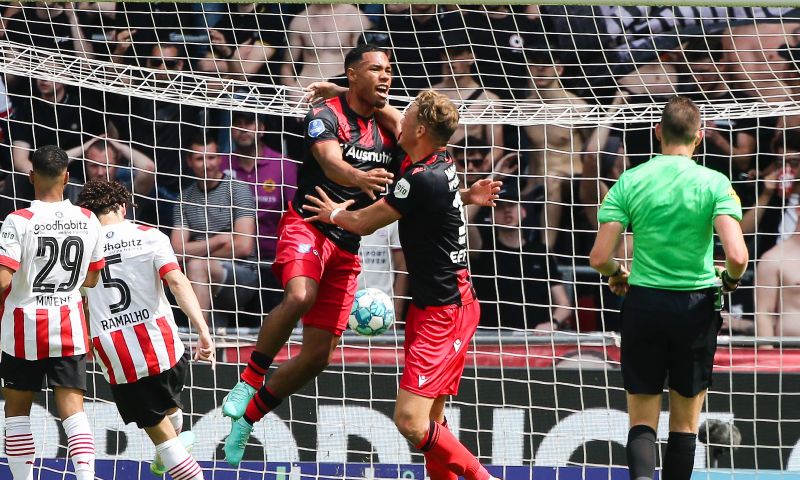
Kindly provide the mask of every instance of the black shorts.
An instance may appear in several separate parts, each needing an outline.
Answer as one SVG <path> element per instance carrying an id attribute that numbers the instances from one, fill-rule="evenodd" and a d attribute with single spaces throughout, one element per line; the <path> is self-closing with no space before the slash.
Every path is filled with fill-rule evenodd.
<path id="1" fill-rule="evenodd" d="M 45 378 L 49 387 L 75 388 L 85 392 L 87 388 L 86 363 L 86 354 L 63 357 L 52 357 L 36 360 L 29 360 L 18 358 L 3 352 L 0 361 L 0 377 L 3 381 L 3 387 L 17 390 L 39 392 L 45 387 Z"/>
<path id="2" fill-rule="evenodd" d="M 635 286 L 631 286 L 622 306 L 621 357 L 621 367 L 626 391 L 632 394 L 660 394 L 668 378 L 668 387 L 685 397 L 693 397 L 710 386 L 713 363 L 717 345 L 717 334 L 721 326 L 722 319 L 715 305 L 718 289 L 712 288 L 694 291 L 672 291 Z"/>
<path id="3" fill-rule="evenodd" d="M 174 408 L 183 408 L 179 397 L 183 389 L 187 372 L 188 355 L 184 354 L 174 367 L 157 375 L 145 377 L 135 382 L 115 385 L 111 385 L 111 393 L 120 414 L 125 424 L 135 422 L 139 428 L 146 428 L 155 426 L 166 416 L 168 411 Z"/>

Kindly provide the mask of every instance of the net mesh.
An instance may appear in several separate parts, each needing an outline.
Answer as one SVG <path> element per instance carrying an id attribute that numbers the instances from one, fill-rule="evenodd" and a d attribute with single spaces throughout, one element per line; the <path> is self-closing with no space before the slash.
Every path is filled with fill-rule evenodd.
<path id="1" fill-rule="evenodd" d="M 129 217 L 168 232 L 212 326 L 224 361 L 215 373 L 194 366 L 183 399 L 198 441 L 193 453 L 210 472 L 232 474 L 218 447 L 230 428 L 218 409 L 249 353 L 262 318 L 280 300 L 281 290 L 271 272 L 278 221 L 293 193 L 304 152 L 302 118 L 308 110 L 304 88 L 321 79 L 345 85 L 343 58 L 358 43 L 373 42 L 389 50 L 393 64 L 392 103 L 403 109 L 421 89 L 433 88 L 451 97 L 459 107 L 462 123 L 449 145 L 465 185 L 492 174 L 506 183 L 497 210 L 468 209 L 469 261 L 483 312 L 459 394 L 447 404 L 450 429 L 502 478 L 529 478 L 532 468 L 565 467 L 564 474 L 608 478 L 625 462 L 626 418 L 619 368 L 619 301 L 587 265 L 600 201 L 622 172 L 648 159 L 659 148 L 652 132 L 666 100 L 677 93 L 693 98 L 702 110 L 705 137 L 694 158 L 730 178 L 746 212 L 742 224 L 753 260 L 742 287 L 727 302 L 713 385 L 700 422 L 709 430 L 694 463 L 721 476 L 773 470 L 800 471 L 800 414 L 792 406 L 798 391 L 798 308 L 795 304 L 799 184 L 795 179 L 800 158 L 800 13 L 796 8 L 736 7 L 333 5 L 119 3 L 21 3 L 2 7 L 0 45 L 1 217 L 31 201 L 29 152 L 42 145 L 58 144 L 74 158 L 67 195 L 74 200 L 84 180 L 97 177 L 121 179 L 135 194 Z M 256 426 L 241 472 L 256 476 L 265 471 L 278 476 L 422 478 L 421 460 L 391 425 L 393 401 L 402 364 L 403 320 L 391 332 L 368 340 L 346 333 L 328 371 Z M 154 452 L 143 432 L 120 421 L 104 380 L 94 371 L 86 407 L 97 437 L 100 478 L 140 478 Z M 388 228 L 362 244 L 365 272 L 360 285 L 387 290 L 400 313 L 408 307 L 408 285 L 396 231 Z M 34 434 L 44 473 L 58 479 L 67 474 L 65 441 L 49 399 L 36 408 Z M 217 190 L 197 187 L 221 172 L 235 179 Z M 277 362 L 299 352 L 299 330 Z M 628 237 L 618 256 L 630 259 L 632 243 Z M 667 419 L 662 415 L 659 440 L 666 442 Z"/>

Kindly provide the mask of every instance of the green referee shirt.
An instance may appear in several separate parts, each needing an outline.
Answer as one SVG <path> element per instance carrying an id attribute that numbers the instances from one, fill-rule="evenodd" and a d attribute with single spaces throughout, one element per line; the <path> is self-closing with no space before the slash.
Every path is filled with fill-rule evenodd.
<path id="1" fill-rule="evenodd" d="M 605 197 L 599 210 L 598 219 L 600 223 L 619 222 L 626 228 L 631 224 L 634 237 L 634 252 L 629 284 L 671 290 L 696 290 L 713 286 L 717 283 L 713 260 L 713 221 L 717 215 L 728 215 L 740 221 L 742 216 L 740 201 L 727 178 L 722 174 L 697 164 L 689 157 L 660 155 L 639 166 L 624 172 Z"/>

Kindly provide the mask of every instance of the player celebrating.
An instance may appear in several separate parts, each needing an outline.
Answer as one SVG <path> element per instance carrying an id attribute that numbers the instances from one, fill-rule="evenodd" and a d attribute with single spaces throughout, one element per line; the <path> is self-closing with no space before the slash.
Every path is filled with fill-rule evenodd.
<path id="1" fill-rule="evenodd" d="M 391 182 L 395 143 L 395 138 L 375 121 L 374 112 L 385 106 L 391 81 L 391 67 L 386 53 L 372 44 L 355 47 L 345 58 L 345 68 L 351 91 L 312 109 L 305 119 L 305 138 L 309 154 L 299 172 L 298 192 L 280 222 L 274 271 L 284 288 L 283 300 L 269 314 L 261 329 L 255 348 L 239 382 L 229 394 L 223 405 L 223 414 L 235 419 L 224 447 L 227 462 L 236 467 L 241 461 L 253 424 L 316 376 L 326 367 L 344 329 L 354 297 L 360 265 L 358 255 L 359 237 L 336 227 L 319 223 L 311 224 L 303 221 L 304 196 L 318 186 L 336 199 L 353 200 L 356 205 L 366 206 Z M 275 356 L 286 342 L 301 316 L 303 320 L 303 343 L 299 354 L 279 367 L 264 386 L 264 377 Z"/>
<path id="2" fill-rule="evenodd" d="M 305 209 L 316 214 L 306 220 L 332 224 L 359 235 L 366 235 L 399 219 L 400 241 L 407 260 L 412 302 L 407 315 L 404 347 L 406 364 L 400 383 L 395 412 L 395 422 L 399 430 L 411 443 L 424 452 L 429 473 L 436 480 L 461 476 L 469 480 L 488 480 L 490 475 L 474 456 L 444 426 L 444 407 L 447 396 L 457 394 L 466 356 L 467 346 L 478 326 L 480 311 L 478 302 L 474 295 L 467 268 L 466 224 L 455 164 L 446 152 L 446 144 L 458 125 L 458 110 L 447 97 L 429 90 L 420 93 L 403 118 L 398 143 L 407 153 L 411 164 L 386 198 L 364 209 L 352 211 L 344 210 L 355 203 L 351 200 L 336 204 L 323 189 L 317 188 L 317 198 L 308 194 Z M 484 196 L 468 198 L 475 203 L 492 206 L 502 184 L 486 180 Z"/>
<path id="3" fill-rule="evenodd" d="M 91 287 L 97 283 L 104 262 L 99 222 L 94 214 L 63 199 L 63 190 L 69 178 L 67 153 L 55 146 L 43 146 L 31 155 L 32 170 L 29 174 L 36 196 L 30 207 L 9 213 L 0 230 L 0 295 L 4 298 L 0 323 L 2 358 L 0 365 L 6 416 L 5 448 L 13 480 L 32 480 L 35 451 L 29 416 L 35 394 L 41 390 L 45 378 L 54 392 L 56 406 L 67 436 L 69 453 L 78 480 L 94 479 L 94 440 L 83 406 L 83 398 L 86 387 L 86 354 L 88 350 L 87 332 L 80 292 L 81 286 Z"/>
<path id="4" fill-rule="evenodd" d="M 691 156 L 703 137 L 699 110 L 688 98 L 674 97 L 667 104 L 655 133 L 661 144 L 661 154 L 622 175 L 603 200 L 598 216 L 600 227 L 590 258 L 590 266 L 609 278 L 609 286 L 616 294 L 627 294 L 622 311 L 621 348 L 621 367 L 627 396 L 630 425 L 626 450 L 631 480 L 653 479 L 656 460 L 655 442 L 665 380 L 669 382 L 670 430 L 662 467 L 662 478 L 669 480 L 689 480 L 693 470 L 699 415 L 711 377 L 721 319 L 715 306 L 718 280 L 713 262 L 712 225 L 720 236 L 726 258 L 725 269 L 720 272 L 724 292 L 735 289 L 746 269 L 748 254 L 739 223 L 742 216 L 739 200 L 726 176 L 694 163 Z M 634 259 L 630 277 L 622 263 L 611 258 L 621 235 L 630 223 L 634 230 Z"/>
<path id="5" fill-rule="evenodd" d="M 214 346 L 197 299 L 186 276 L 181 272 L 168 237 L 156 229 L 125 220 L 130 193 L 118 181 L 92 180 L 85 185 L 78 199 L 80 205 L 96 213 L 102 226 L 106 264 L 102 272 L 102 285 L 87 290 L 93 346 L 111 387 L 112 396 L 125 423 L 134 422 L 147 433 L 156 447 L 156 460 L 151 465 L 151 471 L 160 477 L 166 471 L 176 480 L 203 480 L 202 470 L 184 446 L 194 444 L 191 432 L 182 432 L 183 414 L 179 397 L 184 385 L 188 361 L 161 280 L 165 281 L 200 337 L 194 360 L 209 360 L 214 367 Z"/>

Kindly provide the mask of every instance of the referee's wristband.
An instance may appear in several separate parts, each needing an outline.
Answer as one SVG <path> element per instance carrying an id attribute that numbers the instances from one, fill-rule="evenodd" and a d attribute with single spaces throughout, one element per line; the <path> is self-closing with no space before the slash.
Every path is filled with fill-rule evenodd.
<path id="1" fill-rule="evenodd" d="M 335 217 L 344 209 L 340 208 L 336 208 L 331 212 L 330 216 L 330 220 L 332 224 L 337 225 L 335 221 Z"/>
<path id="2" fill-rule="evenodd" d="M 615 272 L 610 275 L 608 275 L 608 278 L 614 277 L 618 276 L 622 274 L 622 269 L 623 267 L 621 262 L 617 262 L 617 267 L 615 271 Z"/>
<path id="3" fill-rule="evenodd" d="M 720 275 L 721 280 L 725 289 L 729 291 L 733 291 L 737 289 L 741 281 L 741 278 L 735 279 L 730 276 L 727 270 L 723 270 Z"/>

